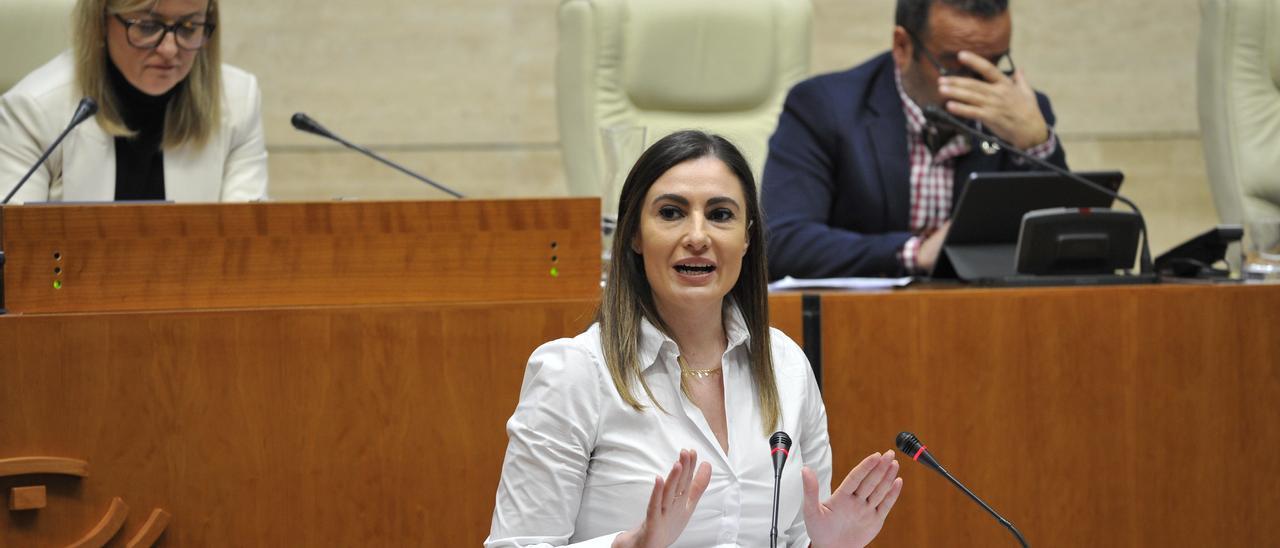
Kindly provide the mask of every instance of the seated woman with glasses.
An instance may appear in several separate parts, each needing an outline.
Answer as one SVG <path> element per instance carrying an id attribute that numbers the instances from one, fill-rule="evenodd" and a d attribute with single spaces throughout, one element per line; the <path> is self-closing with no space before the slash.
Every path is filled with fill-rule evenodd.
<path id="1" fill-rule="evenodd" d="M 638 158 L 621 191 L 610 271 L 594 325 L 575 338 L 546 342 L 530 356 L 517 406 L 506 427 L 509 437 L 487 548 L 532 546 L 651 547 L 769 546 L 775 478 L 770 439 L 775 429 L 788 433 L 794 442 L 780 481 L 777 538 L 779 547 L 864 546 L 877 535 L 902 489 L 893 451 L 869 455 L 831 491 L 831 456 L 825 408 L 805 353 L 782 332 L 769 328 L 764 233 L 755 183 L 744 156 L 724 138 L 687 130 L 660 139 Z"/>
<path id="2" fill-rule="evenodd" d="M 261 95 L 253 75 L 220 62 L 217 0 L 78 0 L 73 11 L 73 48 L 27 76 L 0 98 L 0 197 L 8 194 L 70 121 L 81 97 L 93 98 L 100 107 L 95 117 L 75 128 L 13 198 L 12 202 L 146 200 L 187 202 L 250 201 L 267 197 L 267 160 L 260 114 Z"/>

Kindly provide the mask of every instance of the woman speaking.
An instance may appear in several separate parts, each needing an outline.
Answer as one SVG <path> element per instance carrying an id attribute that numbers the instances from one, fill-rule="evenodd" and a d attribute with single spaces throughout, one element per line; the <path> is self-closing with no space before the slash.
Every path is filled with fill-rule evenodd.
<path id="1" fill-rule="evenodd" d="M 73 49 L 34 71 L 0 98 L 0 195 L 7 195 L 67 124 L 82 96 L 94 99 L 100 106 L 95 118 L 75 128 L 15 196 L 13 202 L 144 200 L 166 200 L 185 202 L 250 201 L 267 197 L 267 161 L 260 115 L 261 96 L 253 75 L 220 63 L 218 17 L 218 0 L 77 0 L 73 17 Z"/>
<path id="2" fill-rule="evenodd" d="M 868 456 L 830 493 L 831 459 L 825 409 L 813 374 L 801 349 L 782 333 L 769 327 L 764 236 L 756 187 L 746 161 L 728 140 L 687 130 L 659 140 L 638 159 L 622 188 L 610 273 L 595 322 L 584 334 L 543 344 L 529 358 L 517 407 L 507 424 L 509 438 L 487 547 L 532 546 L 654 547 L 769 546 L 774 477 L 768 436 L 777 429 L 789 433 L 795 444 L 781 479 L 778 545 L 797 547 L 864 546 L 878 533 L 902 488 L 892 451 Z"/>

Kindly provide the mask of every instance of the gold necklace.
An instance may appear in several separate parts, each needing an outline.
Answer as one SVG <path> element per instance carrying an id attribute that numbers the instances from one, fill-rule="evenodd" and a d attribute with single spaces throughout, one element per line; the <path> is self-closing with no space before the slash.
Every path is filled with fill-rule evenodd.
<path id="1" fill-rule="evenodd" d="M 683 377 L 701 379 L 708 378 L 722 373 L 722 367 L 706 369 L 695 369 L 691 368 L 686 360 L 682 356 L 678 356 L 677 361 L 681 368 L 681 373 Z"/>

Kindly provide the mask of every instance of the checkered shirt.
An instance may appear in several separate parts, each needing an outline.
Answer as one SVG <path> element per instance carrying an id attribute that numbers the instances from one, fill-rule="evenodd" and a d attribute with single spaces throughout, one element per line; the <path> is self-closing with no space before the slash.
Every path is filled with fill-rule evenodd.
<path id="1" fill-rule="evenodd" d="M 953 200 L 953 188 L 955 160 L 971 151 L 970 141 L 964 134 L 957 134 L 934 154 L 926 144 L 924 134 L 927 124 L 923 111 L 904 91 L 899 70 L 895 68 L 895 82 L 902 104 L 907 123 L 908 151 L 910 170 L 909 230 L 916 235 L 909 239 L 898 254 L 901 264 L 910 272 L 918 272 L 916 262 L 921 242 L 949 219 Z M 1026 151 L 1037 158 L 1047 158 L 1056 148 L 1056 137 L 1051 127 L 1049 140 Z"/>

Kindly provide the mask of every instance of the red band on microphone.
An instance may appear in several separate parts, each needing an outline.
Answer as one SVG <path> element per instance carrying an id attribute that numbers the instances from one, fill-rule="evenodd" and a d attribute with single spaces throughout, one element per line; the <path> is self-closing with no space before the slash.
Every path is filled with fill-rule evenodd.
<path id="1" fill-rule="evenodd" d="M 913 461 L 918 461 L 920 455 L 924 453 L 926 449 L 927 446 L 921 445 L 920 449 L 913 455 Z"/>
<path id="2" fill-rule="evenodd" d="M 778 448 L 774 448 L 771 452 L 771 455 L 775 454 L 780 451 L 781 452 L 785 455 L 789 457 L 789 452 L 787 449 L 780 447 L 776 447 Z"/>

